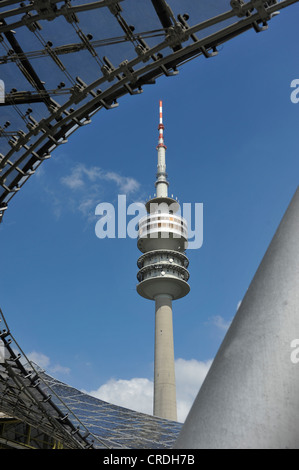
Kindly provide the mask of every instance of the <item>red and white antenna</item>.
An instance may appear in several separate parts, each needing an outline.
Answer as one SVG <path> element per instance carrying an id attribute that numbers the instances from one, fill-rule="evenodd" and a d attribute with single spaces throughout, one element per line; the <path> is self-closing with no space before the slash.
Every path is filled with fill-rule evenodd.
<path id="1" fill-rule="evenodd" d="M 163 115 L 162 102 L 160 99 L 159 106 L 159 124 L 158 128 L 159 132 L 159 139 L 157 147 L 158 154 L 157 177 L 155 185 L 157 190 L 157 197 L 168 197 L 168 184 L 166 170 L 166 147 L 164 143 L 164 137 L 163 133 L 164 129 L 163 120 Z"/>
<path id="2" fill-rule="evenodd" d="M 164 147 L 166 150 L 166 147 L 164 143 L 164 137 L 163 133 L 164 129 L 163 120 L 163 115 L 162 100 L 160 100 L 159 103 L 159 124 L 158 128 L 159 132 L 159 140 L 158 144 L 157 149 L 160 147 Z"/>

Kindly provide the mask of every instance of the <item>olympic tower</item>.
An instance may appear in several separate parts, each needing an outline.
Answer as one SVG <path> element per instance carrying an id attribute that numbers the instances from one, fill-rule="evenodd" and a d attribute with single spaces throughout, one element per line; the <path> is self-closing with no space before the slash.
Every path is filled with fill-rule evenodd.
<path id="1" fill-rule="evenodd" d="M 157 174 L 155 183 L 156 189 L 155 197 L 146 202 L 147 215 L 139 221 L 138 241 L 137 246 L 142 253 L 137 263 L 139 270 L 137 276 L 138 282 L 137 291 L 142 297 L 155 301 L 155 352 L 154 375 L 154 415 L 163 418 L 176 421 L 177 417 L 175 376 L 172 315 L 172 301 L 183 297 L 189 293 L 190 289 L 188 282 L 189 274 L 187 269 L 189 261 L 185 253 L 188 238 L 186 221 L 178 214 L 180 207 L 178 200 L 168 196 L 168 184 L 166 169 L 166 150 L 163 133 L 164 129 L 162 113 L 162 101 L 160 101 L 159 139 L 157 148 L 158 156 Z"/>

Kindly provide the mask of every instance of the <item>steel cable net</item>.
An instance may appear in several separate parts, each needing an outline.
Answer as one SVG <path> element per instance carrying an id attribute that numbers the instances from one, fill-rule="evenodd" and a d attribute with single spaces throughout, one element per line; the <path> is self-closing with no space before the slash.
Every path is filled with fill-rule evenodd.
<path id="1" fill-rule="evenodd" d="M 103 0 L 88 2 L 77 0 L 34 0 L 21 3 L 9 0 L 0 0 L 0 200 L 0 222 L 9 201 L 44 160 L 50 157 L 57 146 L 66 143 L 72 133 L 80 127 L 90 123 L 93 114 L 102 109 L 113 109 L 124 94 L 140 94 L 147 84 L 153 84 L 160 75 L 173 76 L 178 73 L 178 67 L 193 58 L 202 55 L 208 58 L 218 54 L 218 45 L 251 28 L 258 32 L 267 28 L 268 22 L 277 10 L 294 3 L 299 0 L 270 1 L 254 0 L 247 2 L 243 0 L 151 0 Z"/>
<path id="2" fill-rule="evenodd" d="M 28 359 L 12 335 L 0 309 L 0 411 L 9 417 L 17 419 L 31 426 L 50 437 L 58 441 L 66 448 L 139 449 L 172 448 L 182 427 L 180 423 L 165 420 L 114 405 L 93 397 L 57 380 L 46 373 Z"/>

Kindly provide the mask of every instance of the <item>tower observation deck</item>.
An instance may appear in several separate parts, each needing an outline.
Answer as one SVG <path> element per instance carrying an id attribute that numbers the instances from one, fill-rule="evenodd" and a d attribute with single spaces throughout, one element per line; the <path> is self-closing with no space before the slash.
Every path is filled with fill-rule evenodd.
<path id="1" fill-rule="evenodd" d="M 164 143 L 164 129 L 162 113 L 162 101 L 160 101 L 159 135 L 159 139 L 157 148 L 158 154 L 158 160 L 156 182 L 156 195 L 146 203 L 147 215 L 140 220 L 137 246 L 142 253 L 137 263 L 139 270 L 137 276 L 138 282 L 137 291 L 142 297 L 155 301 L 155 360 L 154 383 L 154 415 L 171 420 L 177 421 L 174 357 L 172 311 L 172 301 L 183 297 L 189 293 L 190 289 L 188 282 L 189 276 L 188 267 L 189 261 L 185 253 L 188 242 L 187 224 L 184 218 L 179 215 L 180 206 L 177 200 L 168 196 L 168 184 L 166 169 L 166 147 Z"/>

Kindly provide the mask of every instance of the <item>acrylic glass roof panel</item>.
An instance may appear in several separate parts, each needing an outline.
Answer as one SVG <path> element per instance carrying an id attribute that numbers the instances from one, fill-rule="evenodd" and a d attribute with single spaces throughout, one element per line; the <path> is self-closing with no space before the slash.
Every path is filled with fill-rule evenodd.
<path id="1" fill-rule="evenodd" d="M 45 374 L 42 374 L 45 381 L 59 396 L 85 425 L 91 433 L 109 446 L 115 448 L 140 448 L 144 449 L 165 448 L 170 448 L 174 445 L 183 424 L 157 418 L 152 416 L 137 412 L 105 402 L 86 394 L 55 379 Z M 96 442 L 94 446 L 99 446 Z"/>
<path id="2" fill-rule="evenodd" d="M 105 402 L 82 392 L 49 376 L 34 364 L 30 363 L 11 333 L 0 308 L 0 322 L 7 328 L 0 329 L 0 412 L 20 420 L 34 427 L 59 441 L 67 448 L 140 448 L 144 449 L 167 448 L 172 448 L 182 427 L 180 423 L 169 421 L 134 411 Z"/>
<path id="3" fill-rule="evenodd" d="M 126 94 L 134 94 L 142 92 L 146 84 L 151 84 L 161 75 L 172 76 L 178 73 L 178 68 L 187 60 L 202 55 L 207 57 L 216 55 L 218 45 L 253 27 L 257 30 L 266 27 L 272 13 L 299 0 L 268 1 L 258 0 L 247 1 L 243 0 L 137 0 L 97 0 L 86 2 L 79 0 L 43 0 L 25 1 L 20 4 L 10 0 L 0 0 L 0 77 L 5 86 L 5 100 L 0 105 L 0 222 L 8 202 L 42 162 L 78 128 L 91 122 L 92 115 L 101 109 L 117 107 L 119 98 Z"/>

